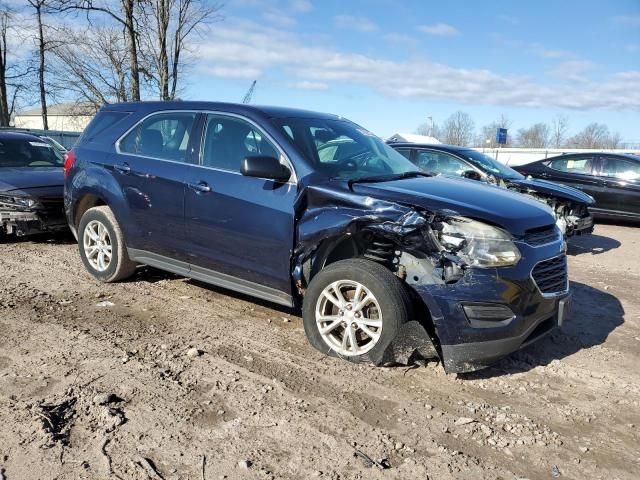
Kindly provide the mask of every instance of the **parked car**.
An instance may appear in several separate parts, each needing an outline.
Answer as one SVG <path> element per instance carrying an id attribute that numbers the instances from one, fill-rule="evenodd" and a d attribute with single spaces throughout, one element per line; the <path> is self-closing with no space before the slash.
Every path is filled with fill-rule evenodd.
<path id="1" fill-rule="evenodd" d="M 595 216 L 604 218 L 623 219 L 640 219 L 640 156 L 629 154 L 595 153 L 585 153 L 567 154 L 542 160 L 525 165 L 515 167 L 520 173 L 534 177 L 561 183 L 581 190 L 595 199 L 595 204 L 589 208 Z"/>
<path id="2" fill-rule="evenodd" d="M 566 319 L 570 297 L 564 241 L 549 207 L 525 196 L 478 182 L 428 176 L 369 131 L 343 118 L 326 114 L 273 107 L 185 101 L 129 103 L 103 106 L 65 161 L 65 207 L 69 224 L 79 240 L 79 254 L 87 270 L 100 281 L 113 282 L 130 277 L 141 263 L 291 307 L 301 306 L 306 334 L 311 344 L 324 353 L 356 362 L 371 362 L 377 365 L 441 356 L 447 372 L 479 369 L 547 334 Z M 340 145 L 330 155 L 323 145 L 337 140 Z"/>
<path id="3" fill-rule="evenodd" d="M 527 195 L 550 206 L 556 217 L 557 224 L 563 233 L 568 237 L 578 234 L 586 234 L 593 232 L 593 220 L 588 207 L 593 204 L 593 198 L 573 188 L 564 187 L 550 182 L 530 179 L 525 177 L 510 167 L 476 150 L 464 147 L 441 144 L 390 143 L 392 146 L 422 170 L 434 174 L 467 178 L 483 181 Z"/>
<path id="4" fill-rule="evenodd" d="M 45 232 L 54 232 L 68 229 L 63 207 L 63 157 L 46 142 L 34 135 L 4 131 L 0 131 L 0 236 L 15 234 L 19 236 Z"/>
<path id="5" fill-rule="evenodd" d="M 59 142 L 50 136 L 41 134 L 35 131 L 27 129 L 7 129 L 6 132 L 24 133 L 35 136 L 48 143 L 57 151 L 62 155 L 66 154 L 68 150 Z"/>

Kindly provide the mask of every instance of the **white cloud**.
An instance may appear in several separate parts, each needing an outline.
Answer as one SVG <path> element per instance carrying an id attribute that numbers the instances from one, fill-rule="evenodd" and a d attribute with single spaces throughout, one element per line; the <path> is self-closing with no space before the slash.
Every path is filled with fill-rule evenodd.
<path id="1" fill-rule="evenodd" d="M 548 48 L 538 43 L 534 43 L 529 45 L 529 50 L 535 55 L 542 58 L 551 59 L 568 59 L 573 58 L 577 55 L 569 51 L 558 49 L 554 49 Z"/>
<path id="2" fill-rule="evenodd" d="M 296 83 L 292 85 L 294 88 L 306 90 L 312 90 L 323 91 L 329 89 L 329 84 L 321 82 L 305 81 L 301 81 Z"/>
<path id="3" fill-rule="evenodd" d="M 585 60 L 568 60 L 560 63 L 547 72 L 550 75 L 557 78 L 578 82 L 585 82 L 590 80 L 588 74 L 594 68 L 594 64 L 592 62 Z"/>
<path id="4" fill-rule="evenodd" d="M 618 15 L 611 18 L 612 21 L 617 24 L 622 25 L 636 27 L 640 27 L 640 14 L 636 15 L 633 14 L 629 15 Z"/>
<path id="5" fill-rule="evenodd" d="M 233 66 L 229 65 L 227 66 L 209 67 L 205 67 L 200 70 L 211 75 L 217 77 L 229 79 L 255 79 L 261 76 L 263 70 L 247 66 Z"/>
<path id="6" fill-rule="evenodd" d="M 613 110 L 640 110 L 640 70 L 618 73 L 596 80 L 589 77 L 586 64 L 573 66 L 583 68 L 583 78 L 578 89 L 573 81 L 548 77 L 544 83 L 539 80 L 540 76 L 504 75 L 485 69 L 469 69 L 421 60 L 391 60 L 378 56 L 344 52 L 309 41 L 303 36 L 249 22 L 237 22 L 227 21 L 212 28 L 198 52 L 202 63 L 217 66 L 206 70 L 212 75 L 228 78 L 257 78 L 259 73 L 269 72 L 270 77 L 283 77 L 293 82 L 312 84 L 326 83 L 364 86 L 386 96 L 398 98 L 415 98 L 471 104 L 585 109 L 602 108 Z"/>
<path id="7" fill-rule="evenodd" d="M 338 15 L 334 17 L 334 24 L 340 28 L 353 30 L 361 32 L 372 32 L 378 30 L 378 26 L 369 19 L 365 17 L 360 16 L 342 15 Z"/>
<path id="8" fill-rule="evenodd" d="M 461 33 L 454 27 L 448 24 L 444 23 L 438 23 L 433 25 L 421 25 L 415 28 L 419 31 L 428 35 L 441 36 L 456 36 Z"/>
<path id="9" fill-rule="evenodd" d="M 313 3 L 309 0 L 290 0 L 289 4 L 289 8 L 293 11 L 299 13 L 305 13 L 310 12 L 313 8 Z"/>
<path id="10" fill-rule="evenodd" d="M 296 24 L 296 19 L 290 16 L 282 14 L 281 12 L 271 11 L 267 11 L 262 14 L 262 17 L 269 23 L 273 25 L 285 28 L 290 27 Z"/>

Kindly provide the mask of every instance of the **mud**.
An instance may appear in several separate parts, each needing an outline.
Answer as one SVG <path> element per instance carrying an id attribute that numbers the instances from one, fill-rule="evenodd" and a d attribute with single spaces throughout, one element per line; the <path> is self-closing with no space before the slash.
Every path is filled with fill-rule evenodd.
<path id="1" fill-rule="evenodd" d="M 130 282 L 101 286 L 85 272 L 71 239 L 38 239 L 0 244 L 0 476 L 8 479 L 309 479 L 512 479 L 516 478 L 635 479 L 640 471 L 640 270 L 638 227 L 597 225 L 594 237 L 577 238 L 570 249 L 570 271 L 575 302 L 572 315 L 561 331 L 484 371 L 463 375 L 447 375 L 435 361 L 418 368 L 376 368 L 325 357 L 307 345 L 298 313 L 148 268 L 142 268 Z"/>

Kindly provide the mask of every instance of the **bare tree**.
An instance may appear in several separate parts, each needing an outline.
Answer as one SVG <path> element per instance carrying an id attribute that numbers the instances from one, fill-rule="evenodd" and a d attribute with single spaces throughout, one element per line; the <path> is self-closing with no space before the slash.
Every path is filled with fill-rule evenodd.
<path id="1" fill-rule="evenodd" d="M 0 2 L 0 126 L 9 126 L 18 101 L 22 94 L 27 91 L 28 78 L 33 72 L 33 66 L 30 58 L 22 58 L 13 51 L 18 36 L 15 30 L 15 11 L 8 5 Z"/>
<path id="2" fill-rule="evenodd" d="M 480 135 L 476 142 L 480 146 L 491 148 L 497 147 L 496 137 L 497 129 L 500 128 L 511 129 L 513 122 L 505 114 L 501 114 L 499 118 L 493 122 L 482 127 Z M 507 141 L 505 145 L 508 147 L 512 145 L 512 136 L 508 134 L 507 137 Z"/>
<path id="3" fill-rule="evenodd" d="M 549 145 L 550 130 L 548 125 L 544 123 L 537 123 L 528 128 L 519 129 L 517 137 L 517 146 L 524 148 L 545 148 Z"/>
<path id="4" fill-rule="evenodd" d="M 604 148 L 609 136 L 609 130 L 606 125 L 594 122 L 588 125 L 581 131 L 569 139 L 568 143 L 571 147 L 578 148 L 582 148 L 595 149 Z"/>
<path id="5" fill-rule="evenodd" d="M 454 145 L 467 146 L 473 141 L 475 124 L 472 118 L 468 113 L 461 111 L 457 111 L 447 118 L 442 127 L 441 136 L 441 140 L 445 143 Z"/>
<path id="6" fill-rule="evenodd" d="M 84 30 L 73 28 L 66 29 L 60 34 L 66 40 L 51 51 L 56 60 L 52 65 L 53 79 L 56 88 L 64 90 L 78 102 L 90 104 L 96 109 L 105 104 L 130 100 L 130 74 L 127 41 L 122 29 L 115 27 L 95 27 Z"/>
<path id="7" fill-rule="evenodd" d="M 607 139 L 606 144 L 606 148 L 610 149 L 614 149 L 621 148 L 622 140 L 622 138 L 619 132 L 612 132 L 614 133 L 610 133 Z"/>
<path id="8" fill-rule="evenodd" d="M 43 126 L 44 130 L 48 130 L 47 95 L 45 80 L 45 53 L 47 49 L 47 42 L 45 41 L 43 19 L 43 14 L 47 4 L 47 0 L 27 0 L 28 4 L 35 9 L 35 13 L 38 31 L 37 37 L 38 67 L 38 81 L 41 111 Z"/>
<path id="9" fill-rule="evenodd" d="M 170 100 L 176 97 L 179 78 L 183 64 L 183 55 L 188 46 L 187 40 L 190 36 L 200 33 L 202 27 L 206 24 L 221 18 L 220 13 L 221 5 L 211 3 L 207 0 L 147 0 L 139 3 L 140 11 L 139 17 L 141 24 L 139 37 L 141 64 L 141 69 L 149 82 L 162 100 Z"/>
<path id="10" fill-rule="evenodd" d="M 553 148 L 560 148 L 564 145 L 566 138 L 569 126 L 568 116 L 562 115 L 558 115 L 552 120 L 551 131 L 551 136 L 550 143 Z"/>
<path id="11" fill-rule="evenodd" d="M 139 101 L 141 97 L 140 76 L 140 67 L 138 57 L 138 18 L 136 18 L 136 4 L 146 0 L 55 0 L 55 6 L 58 11 L 63 12 L 83 12 L 87 13 L 87 17 L 90 21 L 91 15 L 104 15 L 121 26 L 125 33 L 127 47 L 130 84 L 131 99 L 135 101 Z"/>
<path id="12" fill-rule="evenodd" d="M 439 139 L 441 135 L 439 126 L 437 124 L 429 122 L 421 124 L 416 128 L 415 133 L 419 135 L 430 136 L 434 138 Z"/>

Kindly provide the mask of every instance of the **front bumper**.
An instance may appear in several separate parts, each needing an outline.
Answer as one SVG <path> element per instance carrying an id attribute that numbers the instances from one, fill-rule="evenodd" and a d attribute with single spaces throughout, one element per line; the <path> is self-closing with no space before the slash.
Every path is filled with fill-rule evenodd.
<path id="1" fill-rule="evenodd" d="M 437 338 L 444 366 L 447 372 L 466 372 L 484 368 L 513 352 L 543 337 L 565 321 L 569 310 L 571 296 L 568 287 L 568 277 L 559 283 L 543 282 L 538 275 L 534 280 L 534 272 L 538 265 L 546 265 L 554 260 L 565 261 L 564 242 L 558 241 L 551 244 L 534 247 L 522 242 L 516 242 L 523 256 L 516 266 L 491 269 L 468 269 L 462 279 L 451 285 L 414 285 L 415 290 L 428 308 Z M 484 308 L 485 314 L 480 313 L 474 320 L 469 314 L 469 306 Z M 491 311 L 496 311 L 496 319 L 482 316 Z M 551 285 L 551 291 L 545 290 L 545 285 Z"/>
<path id="2" fill-rule="evenodd" d="M 23 236 L 47 232 L 57 232 L 66 230 L 68 228 L 64 217 L 59 215 L 45 215 L 41 214 L 36 211 L 0 211 L 0 234 Z"/>
<path id="3" fill-rule="evenodd" d="M 568 237 L 576 235 L 580 235 L 591 234 L 594 229 L 594 220 L 592 215 L 588 214 L 568 224 L 567 235 Z"/>

